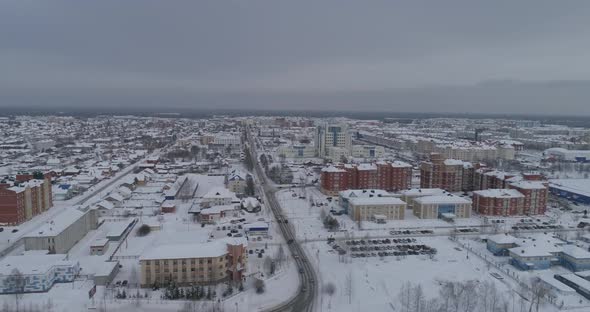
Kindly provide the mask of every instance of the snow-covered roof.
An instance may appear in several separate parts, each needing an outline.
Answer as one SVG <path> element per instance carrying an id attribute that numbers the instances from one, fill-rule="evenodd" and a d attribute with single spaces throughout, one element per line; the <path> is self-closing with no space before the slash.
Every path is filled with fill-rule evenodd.
<path id="1" fill-rule="evenodd" d="M 493 235 L 488 237 L 488 241 L 495 242 L 493 243 L 500 244 L 509 244 L 516 243 L 517 239 L 518 240 L 516 237 L 506 234 L 496 234 L 498 235 Z"/>
<path id="2" fill-rule="evenodd" d="M 420 197 L 415 199 L 416 202 L 420 204 L 471 204 L 471 200 L 461 197 L 449 194 L 447 195 L 440 195 Z"/>
<path id="3" fill-rule="evenodd" d="M 360 197 L 356 198 L 350 198 L 349 201 L 351 205 L 405 205 L 406 203 L 400 199 L 396 197 Z"/>
<path id="4" fill-rule="evenodd" d="M 564 245 L 561 252 L 574 258 L 579 259 L 590 259 L 590 252 L 586 251 L 586 250 L 574 245 Z"/>
<path id="5" fill-rule="evenodd" d="M 203 208 L 199 211 L 202 215 L 213 214 L 218 214 L 224 211 L 236 210 L 236 206 L 232 204 L 230 205 L 219 205 L 208 208 Z"/>
<path id="6" fill-rule="evenodd" d="M 329 167 L 322 168 L 321 172 L 322 170 L 322 172 L 339 173 L 347 172 L 343 169 L 332 166 L 327 166 Z"/>
<path id="7" fill-rule="evenodd" d="M 211 189 L 203 196 L 201 196 L 205 199 L 226 198 L 235 198 L 235 193 L 234 193 L 223 187 L 215 187 Z"/>
<path id="8" fill-rule="evenodd" d="M 379 197 L 392 196 L 392 194 L 384 190 L 378 189 L 350 189 L 348 190 L 340 191 L 338 196 L 345 198 L 366 197 Z"/>
<path id="9" fill-rule="evenodd" d="M 23 275 L 44 274 L 55 266 L 72 266 L 76 263 L 66 260 L 67 256 L 63 254 L 49 254 L 47 255 L 33 255 L 11 256 L 6 257 L 0 261 L 0 275 L 10 275 L 14 269 L 18 269 Z"/>
<path id="10" fill-rule="evenodd" d="M 546 187 L 543 182 L 539 181 L 518 181 L 520 182 L 511 183 L 511 185 L 517 188 L 524 189 L 546 189 Z"/>
<path id="11" fill-rule="evenodd" d="M 472 193 L 479 195 L 479 196 L 495 198 L 522 198 L 525 196 L 519 192 L 515 189 L 488 189 L 484 190 L 475 191 Z"/>
<path id="12" fill-rule="evenodd" d="M 247 241 L 243 238 L 233 238 L 229 239 L 223 239 L 205 243 L 187 244 L 172 244 L 162 245 L 149 249 L 140 256 L 139 260 L 177 259 L 204 258 L 220 257 L 227 253 L 227 245 L 240 245 L 247 246 Z"/>
<path id="13" fill-rule="evenodd" d="M 549 187 L 565 191 L 576 194 L 590 197 L 590 179 L 556 179 L 550 180 Z"/>
<path id="14" fill-rule="evenodd" d="M 413 188 L 415 189 L 404 190 L 400 192 L 402 195 L 407 196 L 426 196 L 441 195 L 446 194 L 446 191 L 442 189 L 438 188 Z"/>
<path id="15" fill-rule="evenodd" d="M 48 222 L 44 223 L 34 231 L 30 232 L 26 237 L 42 237 L 55 236 L 59 234 L 76 221 L 84 216 L 85 213 L 73 208 L 68 208 L 61 212 L 55 216 L 50 220 Z"/>

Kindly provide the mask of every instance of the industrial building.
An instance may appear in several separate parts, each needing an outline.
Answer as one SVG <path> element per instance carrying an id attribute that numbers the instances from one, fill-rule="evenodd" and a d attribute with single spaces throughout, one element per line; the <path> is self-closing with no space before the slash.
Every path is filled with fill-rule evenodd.
<path id="1" fill-rule="evenodd" d="M 590 204 L 590 180 L 586 179 L 557 179 L 555 180 L 550 180 L 549 185 L 549 191 L 554 195 L 583 204 Z"/>
<path id="2" fill-rule="evenodd" d="M 80 211 L 76 209 L 71 208 L 65 210 L 57 215 L 50 221 L 44 224 L 35 231 L 24 237 L 25 250 L 45 250 L 57 254 L 65 254 L 91 230 L 96 229 L 98 225 L 96 212 L 94 209 L 90 209 L 85 212 Z"/>

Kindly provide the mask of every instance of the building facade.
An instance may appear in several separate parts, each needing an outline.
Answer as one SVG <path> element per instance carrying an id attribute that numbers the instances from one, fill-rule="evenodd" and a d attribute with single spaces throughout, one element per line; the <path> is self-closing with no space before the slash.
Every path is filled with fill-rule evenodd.
<path id="1" fill-rule="evenodd" d="M 471 215 L 472 204 L 470 200 L 449 194 L 444 196 L 428 196 L 417 198 L 414 201 L 413 211 L 415 216 L 422 219 L 451 218 L 469 218 Z"/>
<path id="2" fill-rule="evenodd" d="M 51 175 L 47 174 L 35 177 L 30 174 L 20 174 L 16 176 L 17 186 L 11 186 L 7 183 L 0 183 L 0 224 L 17 225 L 31 219 L 35 216 L 40 214 L 49 209 L 53 206 L 51 179 Z"/>
<path id="3" fill-rule="evenodd" d="M 476 212 L 482 215 L 499 216 L 505 216 L 524 215 L 524 206 L 525 196 L 516 190 L 514 189 L 487 189 L 489 190 L 473 191 L 473 207 Z"/>
<path id="4" fill-rule="evenodd" d="M 319 157 L 325 157 L 328 153 L 327 149 L 331 147 L 341 148 L 350 152 L 352 143 L 351 142 L 351 136 L 349 132 L 348 125 L 344 124 L 331 124 L 325 123 L 317 126 L 316 135 L 316 148 Z"/>
<path id="5" fill-rule="evenodd" d="M 472 172 L 473 166 L 469 163 L 460 160 L 452 159 L 444 159 L 443 155 L 436 153 L 432 153 L 430 157 L 430 161 L 420 163 L 420 188 L 440 188 L 451 192 L 466 191 L 470 189 L 464 189 L 464 170 L 468 174 Z"/>
<path id="6" fill-rule="evenodd" d="M 241 281 L 246 270 L 247 258 L 247 241 L 242 238 L 233 238 L 223 240 L 199 244 L 162 245 L 149 250 L 140 257 L 140 287 L 150 287 L 155 284 L 162 285 L 174 281 L 177 285 L 184 286 L 195 284 L 212 284 L 228 280 L 233 281 Z"/>
<path id="7" fill-rule="evenodd" d="M 408 163 L 398 161 L 392 162 L 378 162 L 374 164 L 349 164 L 334 166 L 329 166 L 322 169 L 321 176 L 321 189 L 324 194 L 335 195 L 344 190 L 353 189 L 382 189 L 388 191 L 397 191 L 411 188 L 412 168 Z"/>
<path id="8" fill-rule="evenodd" d="M 378 219 L 391 220 L 403 220 L 405 216 L 406 203 L 400 199 L 395 197 L 358 197 L 349 199 L 349 204 L 348 215 L 355 221 L 369 221 Z"/>

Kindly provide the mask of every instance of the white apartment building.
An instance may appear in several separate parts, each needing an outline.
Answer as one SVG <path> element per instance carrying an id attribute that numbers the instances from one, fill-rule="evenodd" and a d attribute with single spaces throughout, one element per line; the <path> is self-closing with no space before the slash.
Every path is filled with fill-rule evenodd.
<path id="1" fill-rule="evenodd" d="M 348 125 L 344 124 L 331 124 L 325 123 L 317 126 L 316 139 L 316 147 L 319 157 L 325 157 L 328 153 L 328 148 L 340 148 L 350 152 L 352 144 L 351 137 L 349 132 Z"/>

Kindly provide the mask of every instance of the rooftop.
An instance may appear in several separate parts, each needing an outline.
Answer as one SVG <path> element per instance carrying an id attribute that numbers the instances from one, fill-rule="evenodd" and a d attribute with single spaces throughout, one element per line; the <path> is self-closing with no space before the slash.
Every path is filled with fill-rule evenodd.
<path id="1" fill-rule="evenodd" d="M 218 257 L 225 255 L 227 252 L 227 244 L 236 245 L 247 245 L 245 238 L 229 238 L 211 242 L 190 244 L 179 244 L 161 245 L 150 249 L 142 254 L 139 259 L 144 260 L 173 259 L 207 258 Z"/>

